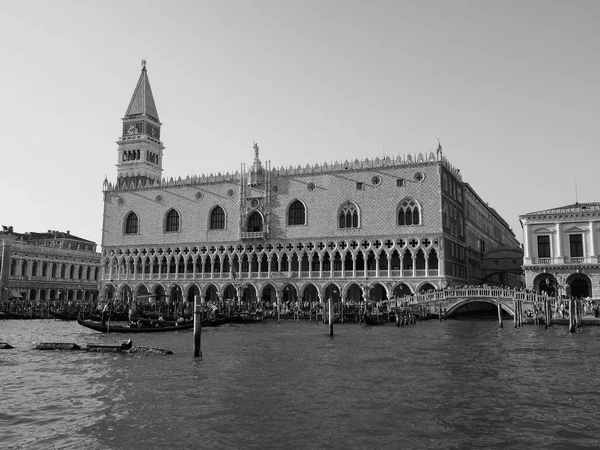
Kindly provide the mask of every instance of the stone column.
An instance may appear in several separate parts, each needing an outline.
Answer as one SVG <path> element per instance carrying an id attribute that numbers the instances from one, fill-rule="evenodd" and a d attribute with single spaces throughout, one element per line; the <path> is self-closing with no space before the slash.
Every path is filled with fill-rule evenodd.
<path id="1" fill-rule="evenodd" d="M 524 259 L 524 263 L 526 264 L 531 263 L 531 254 L 530 243 L 529 228 L 529 224 L 525 223 L 523 225 L 523 241 Z"/>
<path id="2" fill-rule="evenodd" d="M 556 226 L 556 250 L 555 254 L 556 258 L 560 260 L 559 262 L 562 262 L 563 257 L 562 252 L 562 239 L 561 232 L 562 232 L 560 223 L 557 223 Z"/>
<path id="3" fill-rule="evenodd" d="M 595 243 L 596 241 L 595 237 L 594 222 L 590 221 L 589 225 L 590 235 L 590 240 L 589 238 L 590 246 L 590 257 L 594 259 L 592 262 L 597 262 L 596 255 Z"/>

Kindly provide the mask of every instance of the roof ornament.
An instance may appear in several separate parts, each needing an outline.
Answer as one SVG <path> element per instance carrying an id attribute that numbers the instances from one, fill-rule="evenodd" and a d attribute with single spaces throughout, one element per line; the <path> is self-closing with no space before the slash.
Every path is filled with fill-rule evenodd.
<path id="1" fill-rule="evenodd" d="M 442 147 L 439 138 L 438 139 L 438 146 L 436 151 L 438 159 L 439 160 L 441 159 L 442 153 Z"/>
<path id="2" fill-rule="evenodd" d="M 146 60 L 144 59 L 143 58 L 141 62 L 142 68 L 142 70 L 145 70 L 146 68 Z"/>

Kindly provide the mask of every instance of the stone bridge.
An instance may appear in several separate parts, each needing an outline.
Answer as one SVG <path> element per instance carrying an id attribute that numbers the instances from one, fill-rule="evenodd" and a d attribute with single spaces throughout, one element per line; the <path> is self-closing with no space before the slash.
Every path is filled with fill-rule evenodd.
<path id="1" fill-rule="evenodd" d="M 481 287 L 457 288 L 450 287 L 443 290 L 403 297 L 398 300 L 413 305 L 425 305 L 430 306 L 432 312 L 437 313 L 444 310 L 446 316 L 450 316 L 462 306 L 475 302 L 488 303 L 497 307 L 499 305 L 502 310 L 515 317 L 515 305 L 519 303 L 521 309 L 525 311 L 534 309 L 534 305 L 540 307 L 545 302 L 549 300 L 551 304 L 556 304 L 556 298 L 529 292 L 525 292 L 509 288 Z"/>

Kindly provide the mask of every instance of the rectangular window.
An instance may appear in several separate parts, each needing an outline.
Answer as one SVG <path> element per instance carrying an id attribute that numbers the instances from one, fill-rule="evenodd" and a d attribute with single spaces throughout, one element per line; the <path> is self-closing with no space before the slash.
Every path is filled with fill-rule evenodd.
<path id="1" fill-rule="evenodd" d="M 356 189 L 359 190 L 363 190 L 363 183 L 361 182 L 357 182 L 356 185 Z"/>
<path id="2" fill-rule="evenodd" d="M 550 248 L 550 239 L 548 235 L 543 235 L 545 236 L 538 236 L 537 238 L 538 252 L 538 257 L 541 258 L 549 258 L 551 257 Z"/>
<path id="3" fill-rule="evenodd" d="M 397 187 L 404 187 L 405 185 L 405 180 L 401 178 L 396 179 Z"/>
<path id="4" fill-rule="evenodd" d="M 584 257 L 583 248 L 583 234 L 573 234 L 569 236 L 570 240 L 570 257 Z"/>

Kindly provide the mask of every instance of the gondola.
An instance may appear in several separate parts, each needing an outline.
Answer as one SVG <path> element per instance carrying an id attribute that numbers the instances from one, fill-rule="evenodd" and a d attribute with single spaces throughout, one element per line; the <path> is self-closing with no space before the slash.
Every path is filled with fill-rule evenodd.
<path id="1" fill-rule="evenodd" d="M 366 325 L 376 326 L 379 325 L 384 325 L 388 323 L 387 319 L 381 319 L 379 320 L 365 313 L 364 315 L 363 313 L 363 320 Z"/>
<path id="2" fill-rule="evenodd" d="M 237 314 L 230 317 L 230 323 L 241 324 L 258 323 L 262 321 L 261 317 L 260 316 L 256 314 L 246 313 L 240 313 L 242 314 Z"/>
<path id="3" fill-rule="evenodd" d="M 75 321 L 82 313 L 71 311 L 72 312 L 62 311 L 64 312 L 48 310 L 49 315 L 55 319 L 66 321 Z M 102 320 L 100 315 L 94 315 L 84 314 L 84 319 L 98 321 Z"/>
<path id="4" fill-rule="evenodd" d="M 77 322 L 81 325 L 85 327 L 96 331 L 108 333 L 140 333 L 161 332 L 178 331 L 194 328 L 194 322 L 192 321 L 182 323 L 178 325 L 162 325 L 158 324 L 155 326 L 149 326 L 135 327 L 137 326 L 119 324 L 117 325 L 103 324 L 99 322 L 84 320 L 78 317 Z"/>

